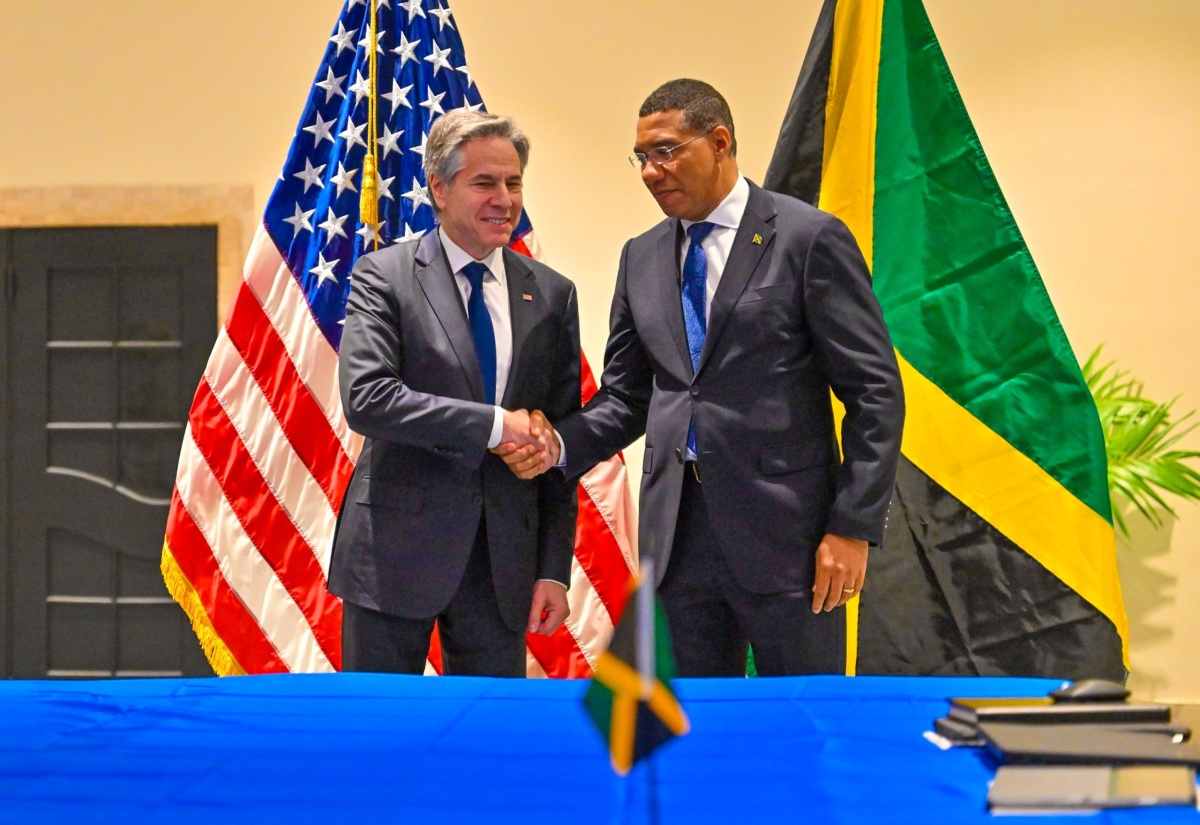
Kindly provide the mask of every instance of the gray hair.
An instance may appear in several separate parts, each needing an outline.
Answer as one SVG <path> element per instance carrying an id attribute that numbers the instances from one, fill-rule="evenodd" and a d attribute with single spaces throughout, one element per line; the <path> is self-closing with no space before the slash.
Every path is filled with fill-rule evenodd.
<path id="1" fill-rule="evenodd" d="M 529 140 L 511 118 L 464 108 L 458 108 L 448 112 L 434 122 L 427 137 L 423 162 L 423 166 L 427 182 L 435 175 L 449 185 L 464 166 L 463 148 L 469 141 L 493 137 L 501 137 L 510 141 L 517 152 L 522 172 L 527 164 L 530 146 Z M 440 212 L 432 193 L 426 186 L 430 203 L 436 215 Z"/>

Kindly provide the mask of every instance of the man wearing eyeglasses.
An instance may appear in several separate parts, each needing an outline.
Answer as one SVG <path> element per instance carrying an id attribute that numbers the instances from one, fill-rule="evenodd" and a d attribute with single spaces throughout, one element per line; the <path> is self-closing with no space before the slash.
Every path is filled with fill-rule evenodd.
<path id="1" fill-rule="evenodd" d="M 880 542 L 896 470 L 904 410 L 897 364 L 862 254 L 843 222 L 795 199 L 762 190 L 739 174 L 732 117 L 726 102 L 713 87 L 695 80 L 675 80 L 652 92 L 639 112 L 632 164 L 668 219 L 625 244 L 617 278 L 602 387 L 582 411 L 555 423 L 564 448 L 562 459 L 568 478 L 580 474 L 645 433 L 639 546 L 644 558 L 653 559 L 680 676 L 742 676 L 749 643 L 761 675 L 839 673 L 845 670 L 845 605 L 864 585 L 869 543 Z M 546 463 L 528 448 L 511 452 L 506 460 L 516 472 L 537 471 Z M 830 391 L 845 408 L 839 453 Z"/>

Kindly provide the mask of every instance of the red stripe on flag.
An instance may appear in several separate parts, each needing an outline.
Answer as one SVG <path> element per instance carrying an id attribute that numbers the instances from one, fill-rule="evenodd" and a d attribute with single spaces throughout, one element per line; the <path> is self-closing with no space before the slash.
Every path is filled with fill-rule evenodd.
<path id="1" fill-rule="evenodd" d="M 328 592 L 324 574 L 311 548 L 278 502 L 207 382 L 201 381 L 188 416 L 194 440 L 250 540 L 269 564 L 308 622 L 322 650 L 333 666 L 340 669 L 341 602 Z"/>
<path id="2" fill-rule="evenodd" d="M 320 407 L 305 385 L 272 324 L 248 285 L 243 282 L 226 322 L 228 336 L 258 384 L 280 423 L 286 437 L 313 477 L 321 487 L 335 512 L 339 510 L 341 498 L 353 469 L 353 465 Z"/>
<path id="3" fill-rule="evenodd" d="M 533 258 L 533 255 L 523 239 L 524 235 L 522 237 L 512 241 L 508 244 L 508 248 L 526 257 Z"/>
<path id="4" fill-rule="evenodd" d="M 592 670 L 577 642 L 564 623 L 550 637 L 526 633 L 526 642 L 529 649 L 549 678 L 591 678 Z"/>
<path id="5" fill-rule="evenodd" d="M 172 496 L 166 532 L 168 546 L 179 569 L 191 584 L 206 612 L 215 632 L 247 673 L 281 673 L 289 670 L 252 615 L 225 580 L 209 545 L 182 503 L 176 489 Z"/>
<path id="6" fill-rule="evenodd" d="M 598 387 L 586 356 L 581 349 L 581 392 L 582 402 L 585 406 L 596 392 Z"/>
<path id="7" fill-rule="evenodd" d="M 444 674 L 444 668 L 441 644 L 439 630 L 437 623 L 435 622 L 430 641 L 430 649 L 427 657 L 428 661 L 438 675 Z"/>
<path id="8" fill-rule="evenodd" d="M 614 535 L 587 491 L 580 485 L 578 489 L 579 506 L 576 527 L 575 556 L 608 612 L 614 628 L 619 621 L 630 592 L 632 575 Z"/>

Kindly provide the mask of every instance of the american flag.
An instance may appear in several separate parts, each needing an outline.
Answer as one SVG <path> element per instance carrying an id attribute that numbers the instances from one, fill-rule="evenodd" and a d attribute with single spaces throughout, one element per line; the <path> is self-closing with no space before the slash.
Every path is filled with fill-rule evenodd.
<path id="1" fill-rule="evenodd" d="M 352 267 L 359 256 L 379 246 L 417 238 L 435 226 L 421 165 L 430 123 L 453 107 L 484 107 L 451 10 L 436 0 L 376 0 L 376 39 L 371 43 L 371 0 L 348 0 L 330 37 L 281 174 L 252 243 L 241 282 L 189 411 L 160 565 L 169 590 L 187 614 L 217 674 L 338 670 L 341 662 L 341 603 L 326 590 L 334 522 L 362 440 L 346 426 L 337 389 L 337 360 Z M 568 621 L 553 637 L 529 636 L 529 674 L 589 678 L 592 664 L 605 648 L 625 602 L 636 561 L 634 519 L 624 466 L 618 456 L 582 478 Z M 370 50 L 374 46 L 376 62 L 379 223 L 364 225 L 359 212 L 371 95 Z M 510 246 L 536 258 L 539 247 L 524 215 Z M 583 401 L 596 389 L 584 359 Z"/>

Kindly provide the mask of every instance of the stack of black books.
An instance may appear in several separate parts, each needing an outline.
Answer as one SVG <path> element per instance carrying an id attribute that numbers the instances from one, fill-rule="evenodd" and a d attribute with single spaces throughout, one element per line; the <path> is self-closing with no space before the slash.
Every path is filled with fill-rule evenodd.
<path id="1" fill-rule="evenodd" d="M 1197 709 L 1128 700 L 1129 692 L 1118 684 L 1087 679 L 1038 698 L 951 699 L 948 716 L 935 720 L 935 732 L 954 745 L 982 747 L 1001 763 L 988 796 L 989 807 L 996 813 L 1096 809 L 1114 807 L 1195 804 L 1195 768 L 1200 765 L 1200 750 L 1188 742 Z"/>

